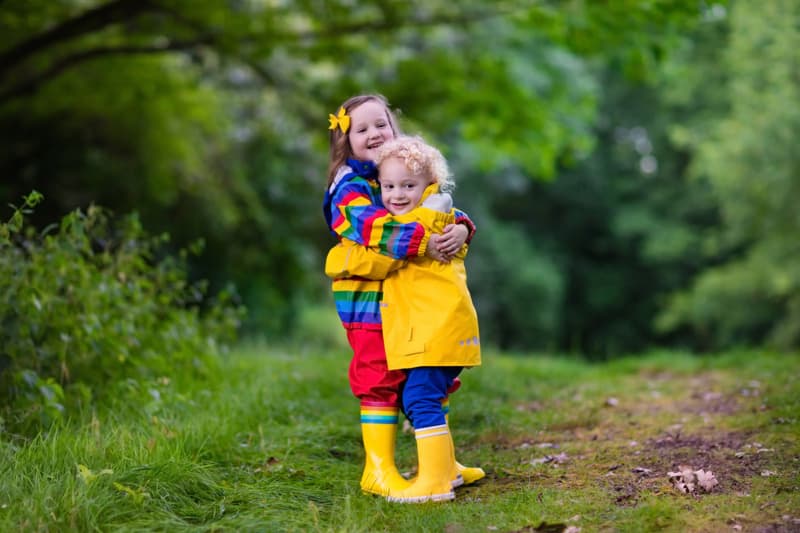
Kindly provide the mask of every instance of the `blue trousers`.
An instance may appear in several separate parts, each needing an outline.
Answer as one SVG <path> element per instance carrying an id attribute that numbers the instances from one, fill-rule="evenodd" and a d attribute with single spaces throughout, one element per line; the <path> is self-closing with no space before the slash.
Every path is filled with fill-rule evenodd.
<path id="1" fill-rule="evenodd" d="M 403 411 L 415 429 L 421 429 L 446 424 L 445 415 L 442 409 L 441 401 L 448 396 L 448 389 L 461 371 L 463 367 L 419 367 L 406 370 L 407 378 L 402 393 Z"/>

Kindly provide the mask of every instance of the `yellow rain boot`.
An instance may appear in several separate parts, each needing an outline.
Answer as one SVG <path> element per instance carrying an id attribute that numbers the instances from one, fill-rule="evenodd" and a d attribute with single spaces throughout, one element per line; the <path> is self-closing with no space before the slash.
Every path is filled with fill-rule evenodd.
<path id="1" fill-rule="evenodd" d="M 431 501 L 435 502 L 452 500 L 456 497 L 451 485 L 452 477 L 452 441 L 447 425 L 441 425 L 415 430 L 418 455 L 419 472 L 414 482 L 406 489 L 391 492 L 387 498 L 390 502 L 409 503 L 421 503 Z"/>
<path id="2" fill-rule="evenodd" d="M 459 473 L 463 480 L 463 484 L 471 484 L 485 477 L 485 472 L 482 468 L 478 467 L 469 467 L 462 465 L 456 461 L 455 463 L 457 472 Z"/>
<path id="3" fill-rule="evenodd" d="M 483 469 L 479 467 L 468 467 L 461 464 L 456 460 L 455 453 L 455 448 L 453 444 L 453 453 L 452 457 L 454 466 L 452 486 L 455 488 L 464 485 L 471 484 L 485 477 L 485 473 Z M 445 398 L 442 402 L 442 408 L 449 428 L 449 398 Z"/>
<path id="4" fill-rule="evenodd" d="M 366 458 L 365 466 L 360 483 L 363 492 L 386 496 L 410 487 L 410 482 L 404 479 L 397 470 L 394 457 L 399 408 L 389 406 L 369 406 L 361 405 L 361 414 L 362 435 Z"/>

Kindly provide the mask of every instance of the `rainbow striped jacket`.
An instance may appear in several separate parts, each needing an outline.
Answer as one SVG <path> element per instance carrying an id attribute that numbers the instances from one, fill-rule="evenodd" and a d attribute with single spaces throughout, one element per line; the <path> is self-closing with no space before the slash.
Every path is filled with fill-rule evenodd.
<path id="1" fill-rule="evenodd" d="M 347 239 L 361 245 L 371 247 L 392 258 L 400 260 L 425 254 L 430 234 L 420 222 L 399 223 L 385 208 L 382 203 L 376 168 L 372 162 L 347 159 L 347 165 L 340 168 L 333 183 L 324 196 L 323 211 L 328 227 L 339 240 Z M 353 276 L 345 278 L 334 279 L 332 286 L 337 312 L 345 328 L 381 329 L 380 303 L 382 299 L 382 281 Z M 456 209 L 456 223 L 465 223 L 470 231 L 468 242 L 475 232 L 475 226 L 465 213 Z"/>

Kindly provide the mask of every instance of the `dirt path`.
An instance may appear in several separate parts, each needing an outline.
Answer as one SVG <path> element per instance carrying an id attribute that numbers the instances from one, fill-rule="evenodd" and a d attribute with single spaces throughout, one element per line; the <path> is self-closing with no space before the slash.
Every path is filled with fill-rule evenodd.
<path id="1" fill-rule="evenodd" d="M 557 399 L 522 403 L 515 407 L 521 413 L 546 413 L 550 410 L 564 413 L 534 432 L 495 437 L 492 445 L 501 458 L 491 476 L 499 491 L 534 484 L 542 489 L 589 489 L 618 508 L 635 507 L 654 498 L 682 498 L 687 509 L 707 514 L 707 500 L 720 509 L 736 510 L 699 518 L 697 531 L 712 531 L 724 525 L 726 530 L 770 532 L 800 531 L 800 509 L 786 509 L 787 492 L 796 493 L 800 469 L 797 436 L 789 434 L 779 426 L 795 422 L 776 415 L 765 385 L 755 380 L 744 381 L 728 371 L 707 371 L 687 376 L 643 371 L 594 388 L 577 384 L 575 390 Z"/>

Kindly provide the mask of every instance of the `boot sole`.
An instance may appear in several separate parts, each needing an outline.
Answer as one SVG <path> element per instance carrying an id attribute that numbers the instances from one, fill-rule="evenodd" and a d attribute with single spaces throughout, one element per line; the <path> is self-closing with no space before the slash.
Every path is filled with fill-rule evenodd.
<path id="1" fill-rule="evenodd" d="M 455 493 L 451 491 L 450 493 L 438 494 L 415 497 L 401 498 L 389 496 L 387 497 L 387 501 L 397 503 L 414 503 L 437 502 L 449 501 L 455 499 Z"/>

